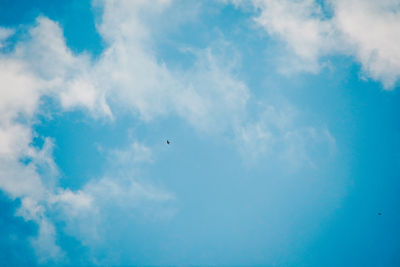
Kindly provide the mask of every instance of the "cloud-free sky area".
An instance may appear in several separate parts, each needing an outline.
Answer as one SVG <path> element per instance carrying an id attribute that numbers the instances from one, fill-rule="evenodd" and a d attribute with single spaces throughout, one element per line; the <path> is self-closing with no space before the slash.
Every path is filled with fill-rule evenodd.
<path id="1" fill-rule="evenodd" d="M 0 0 L 0 266 L 348 266 L 400 266 L 400 0 L 209 0 L 203 1 L 181 0 Z"/>

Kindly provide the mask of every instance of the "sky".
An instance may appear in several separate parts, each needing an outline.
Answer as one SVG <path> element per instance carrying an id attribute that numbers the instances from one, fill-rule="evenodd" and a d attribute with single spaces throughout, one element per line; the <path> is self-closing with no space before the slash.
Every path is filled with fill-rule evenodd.
<path id="1" fill-rule="evenodd" d="M 391 266 L 400 265 L 400 56 L 400 0 L 153 0 L 0 0 L 0 266 Z"/>

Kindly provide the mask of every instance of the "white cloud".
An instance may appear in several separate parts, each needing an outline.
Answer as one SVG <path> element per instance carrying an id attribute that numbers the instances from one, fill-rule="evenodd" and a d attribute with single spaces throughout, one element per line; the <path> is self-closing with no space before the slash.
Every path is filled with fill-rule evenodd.
<path id="1" fill-rule="evenodd" d="M 86 54 L 75 54 L 66 46 L 62 30 L 56 22 L 44 17 L 39 17 L 29 32 L 30 40 L 17 43 L 15 51 L 5 57 L 5 65 L 10 65 L 9 61 L 14 61 L 20 64 L 26 79 L 31 78 L 36 84 L 32 92 L 36 98 L 34 105 L 38 103 L 37 98 L 43 95 L 48 95 L 58 99 L 64 109 L 84 108 L 90 111 L 95 117 L 102 116 L 112 117 L 112 110 L 108 103 L 114 103 L 114 109 L 126 109 L 137 114 L 144 120 L 150 120 L 156 117 L 176 114 L 188 120 L 194 126 L 207 132 L 215 128 L 226 128 L 232 123 L 230 118 L 242 113 L 248 98 L 249 91 L 245 84 L 236 79 L 233 74 L 232 59 L 212 47 L 192 52 L 197 59 L 193 66 L 185 70 L 172 70 L 163 62 L 158 59 L 152 48 L 154 46 L 150 29 L 145 18 L 158 15 L 169 5 L 171 1 L 159 1 L 150 3 L 145 1 L 95 1 L 103 7 L 103 16 L 97 27 L 108 45 L 98 59 L 93 60 Z M 218 118 L 215 114 L 221 114 Z M 37 107 L 33 106 L 31 111 Z M 15 86 L 20 86 L 15 82 Z"/>
<path id="2" fill-rule="evenodd" d="M 33 239 L 32 242 L 38 256 L 39 263 L 45 263 L 49 261 L 49 260 L 59 262 L 65 258 L 65 254 L 62 250 L 56 243 L 56 232 L 55 227 L 52 222 L 48 219 L 44 217 L 40 219 L 35 221 L 39 224 L 39 232 L 37 238 Z"/>
<path id="3" fill-rule="evenodd" d="M 78 192 L 74 193 L 68 190 L 63 193 L 59 194 L 53 198 L 54 203 L 52 209 L 58 213 L 58 219 L 66 222 L 65 227 L 63 231 L 81 240 L 82 244 L 91 248 L 97 248 L 105 245 L 109 239 L 121 233 L 114 228 L 125 223 L 116 221 L 112 218 L 123 216 L 124 220 L 130 220 L 139 218 L 149 220 L 165 220 L 176 214 L 172 204 L 175 199 L 174 195 L 143 181 L 139 182 L 134 177 L 131 172 L 124 172 L 122 176 L 114 172 L 114 176 L 107 176 L 98 180 L 93 180 L 87 184 Z M 94 259 L 98 256 L 95 251 L 92 250 Z"/>
<path id="4" fill-rule="evenodd" d="M 94 261 L 98 261 L 95 249 L 106 245 L 109 240 L 120 233 L 114 228 L 125 222 L 117 222 L 112 218 L 122 216 L 127 220 L 138 219 L 155 220 L 166 220 L 175 214 L 174 203 L 175 198 L 174 194 L 155 186 L 150 182 L 138 178 L 137 171 L 140 163 L 152 161 L 151 149 L 137 142 L 133 142 L 130 146 L 121 150 L 113 150 L 109 152 L 108 163 L 112 167 L 107 169 L 105 176 L 99 179 L 93 179 L 79 190 L 75 191 L 59 188 L 48 197 L 46 210 L 53 214 L 57 221 L 65 221 L 65 227 L 61 230 L 81 241 L 83 245 L 90 248 Z"/>
<path id="5" fill-rule="evenodd" d="M 66 190 L 58 190 L 57 194 L 50 196 L 49 201 L 52 204 L 65 205 L 65 208 L 71 213 L 76 214 L 81 211 L 87 209 L 91 209 L 93 205 L 93 198 L 89 195 L 88 195 L 81 191 L 73 192 L 68 189 L 64 189 Z"/>
<path id="6" fill-rule="evenodd" d="M 21 114 L 25 116 L 31 117 L 36 110 L 41 92 L 42 82 L 29 72 L 22 60 L 22 62 L 14 59 L 10 59 L 0 54 L 0 78 L 1 82 L 0 101 L 0 123 L 3 125 L 8 123 L 19 115 Z"/>
<path id="7" fill-rule="evenodd" d="M 138 20 L 144 14 L 155 17 L 170 1 L 160 1 L 148 8 L 148 3 L 125 1 L 118 2 L 110 1 L 105 1 L 102 23 L 98 26 L 103 37 L 108 41 L 109 45 L 93 68 L 93 75 L 99 82 L 99 86 L 109 93 L 114 101 L 137 114 L 144 120 L 150 120 L 155 117 L 176 114 L 184 118 L 195 127 L 201 130 L 210 132 L 214 129 L 228 127 L 226 120 L 230 121 L 235 115 L 241 114 L 249 94 L 247 86 L 233 77 L 228 56 L 216 52 L 212 46 L 202 51 L 188 51 L 196 57 L 194 65 L 186 70 L 171 70 L 162 61 L 158 60 L 155 53 L 151 48 L 154 46 L 150 31 L 143 22 Z M 222 114 L 218 117 L 214 115 Z"/>
<path id="8" fill-rule="evenodd" d="M 54 228 L 43 214 L 43 206 L 37 202 L 44 199 L 54 184 L 54 177 L 57 172 L 51 156 L 51 140 L 46 140 L 42 149 L 35 148 L 30 145 L 33 136 L 31 126 L 32 120 L 38 106 L 44 83 L 27 69 L 24 62 L 14 58 L 10 58 L 4 55 L 0 55 L 0 80 L 2 81 L 0 93 L 0 188 L 12 198 L 22 198 L 20 213 L 25 219 L 33 220 L 39 224 L 39 232 L 38 237 L 32 240 L 40 259 L 45 261 L 47 257 L 62 257 L 61 249 L 55 244 Z M 18 121 L 22 117 L 26 123 Z M 27 159 L 27 164 L 22 160 Z"/>
<path id="9" fill-rule="evenodd" d="M 335 12 L 333 20 L 334 25 L 338 28 L 343 36 L 343 39 L 351 45 L 351 52 L 361 63 L 366 74 L 376 80 L 381 81 L 386 89 L 391 89 L 400 78 L 400 48 L 398 44 L 400 43 L 400 3 L 396 0 L 383 0 L 379 1 L 369 0 L 350 0 L 348 1 L 338 0 L 332 2 Z"/>
<path id="10" fill-rule="evenodd" d="M 232 1 L 236 5 L 252 3 L 255 8 L 261 12 L 254 20 L 260 25 L 272 36 L 276 36 L 286 44 L 288 48 L 285 55 L 281 58 L 284 63 L 283 70 L 302 70 L 316 73 L 324 65 L 323 57 L 336 54 L 352 55 L 360 62 L 366 75 L 382 83 L 385 89 L 389 89 L 394 87 L 400 76 L 400 49 L 398 45 L 400 36 L 400 9 L 398 0 L 385 0 L 381 1 L 367 0 L 330 0 L 324 2 L 325 6 L 332 9 L 332 14 L 323 11 L 321 4 L 314 0 L 252 0 L 244 1 Z"/>
<path id="11" fill-rule="evenodd" d="M 56 243 L 56 233 L 55 228 L 52 222 L 47 218 L 45 214 L 46 210 L 45 206 L 41 205 L 35 198 L 27 197 L 23 197 L 22 200 L 22 204 L 17 213 L 17 215 L 22 216 L 26 220 L 33 220 L 38 224 L 39 228 L 39 232 L 37 236 L 31 240 L 34 247 L 40 263 L 44 263 L 50 260 L 54 261 L 58 261 L 64 258 L 65 256 L 64 252 L 61 249 Z"/>
<path id="12" fill-rule="evenodd" d="M 297 69 L 315 72 L 319 71 L 319 57 L 334 49 L 337 44 L 334 38 L 335 30 L 329 21 L 324 18 L 324 15 L 319 5 L 312 0 L 293 1 L 289 0 L 279 1 L 269 0 L 261 1 L 253 1 L 256 7 L 261 10 L 260 15 L 254 20 L 266 29 L 269 34 L 280 37 L 288 46 L 291 51 L 300 58 L 300 62 L 293 61 L 297 63 L 294 67 Z"/>
<path id="13" fill-rule="evenodd" d="M 2 157 L 0 160 L 0 185 L 1 189 L 5 191 L 10 197 L 15 198 L 29 196 L 39 197 L 43 196 L 46 191 L 42 183 L 41 177 L 37 174 L 36 169 L 32 164 L 25 165 L 15 160 Z"/>

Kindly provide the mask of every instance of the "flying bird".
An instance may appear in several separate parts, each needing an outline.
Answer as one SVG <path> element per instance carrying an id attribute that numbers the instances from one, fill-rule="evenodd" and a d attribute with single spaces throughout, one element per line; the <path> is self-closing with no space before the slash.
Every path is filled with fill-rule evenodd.
<path id="1" fill-rule="evenodd" d="M 170 143 L 170 141 L 168 139 L 167 142 L 168 146 Z"/>
<path id="2" fill-rule="evenodd" d="M 383 214 L 379 212 L 378 215 L 382 215 Z"/>

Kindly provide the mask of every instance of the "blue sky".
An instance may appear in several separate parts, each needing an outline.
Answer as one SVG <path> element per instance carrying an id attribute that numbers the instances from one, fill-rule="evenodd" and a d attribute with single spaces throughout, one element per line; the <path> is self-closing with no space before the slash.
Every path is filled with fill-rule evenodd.
<path id="1" fill-rule="evenodd" d="M 184 1 L 180 0 L 134 1 L 93 0 L 51 1 L 0 0 L 0 266 L 159 266 L 172 265 L 221 266 L 400 266 L 399 193 L 400 187 L 400 93 L 400 3 L 396 0 L 373 1 L 255 0 Z"/>

